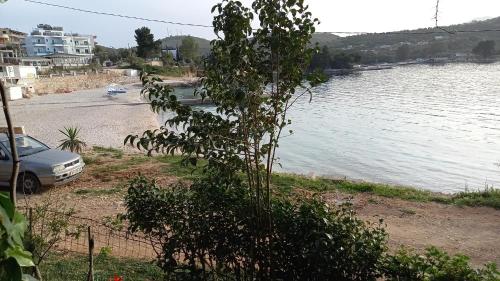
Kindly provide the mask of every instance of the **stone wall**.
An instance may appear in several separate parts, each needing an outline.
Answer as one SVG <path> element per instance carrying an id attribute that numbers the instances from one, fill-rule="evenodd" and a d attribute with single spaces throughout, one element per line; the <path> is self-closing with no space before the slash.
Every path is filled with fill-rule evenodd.
<path id="1" fill-rule="evenodd" d="M 129 77 L 125 76 L 120 73 L 110 72 L 106 73 L 100 73 L 98 74 L 92 73 L 84 75 L 57 77 L 48 77 L 36 79 L 32 84 L 35 92 L 38 95 L 54 93 L 66 93 L 78 90 L 100 88 L 105 87 L 111 83 L 124 84 L 139 83 L 140 81 L 138 77 Z"/>

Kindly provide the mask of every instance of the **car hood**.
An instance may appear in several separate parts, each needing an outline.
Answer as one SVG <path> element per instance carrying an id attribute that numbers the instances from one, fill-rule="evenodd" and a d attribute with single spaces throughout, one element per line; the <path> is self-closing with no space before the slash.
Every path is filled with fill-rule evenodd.
<path id="1" fill-rule="evenodd" d="M 50 149 L 35 154 L 22 157 L 22 160 L 36 162 L 42 162 L 46 164 L 55 165 L 64 163 L 69 162 L 73 160 L 79 159 L 80 156 L 77 154 L 65 151 L 54 149 Z"/>

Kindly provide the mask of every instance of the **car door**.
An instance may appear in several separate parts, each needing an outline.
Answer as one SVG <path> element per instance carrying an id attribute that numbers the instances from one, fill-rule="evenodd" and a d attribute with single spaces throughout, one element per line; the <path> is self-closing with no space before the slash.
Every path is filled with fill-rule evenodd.
<path id="1" fill-rule="evenodd" d="M 12 160 L 6 149 L 2 147 L 1 143 L 0 146 L 0 185 L 4 186 L 9 184 L 10 176 L 11 178 L 12 166 Z"/>

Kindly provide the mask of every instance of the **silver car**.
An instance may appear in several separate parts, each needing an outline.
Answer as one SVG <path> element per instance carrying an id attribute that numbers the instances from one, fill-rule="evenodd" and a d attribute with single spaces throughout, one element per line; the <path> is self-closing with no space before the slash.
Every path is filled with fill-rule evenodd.
<path id="1" fill-rule="evenodd" d="M 35 193 L 42 186 L 52 186 L 64 184 L 79 177 L 84 169 L 85 164 L 81 156 L 74 153 L 53 149 L 33 138 L 26 135 L 16 135 L 16 144 L 20 161 L 20 172 L 18 178 L 18 190 L 23 191 L 28 194 Z M 12 157 L 8 138 L 6 134 L 0 133 L 0 186 L 9 186 L 9 180 L 11 176 L 12 168 Z"/>

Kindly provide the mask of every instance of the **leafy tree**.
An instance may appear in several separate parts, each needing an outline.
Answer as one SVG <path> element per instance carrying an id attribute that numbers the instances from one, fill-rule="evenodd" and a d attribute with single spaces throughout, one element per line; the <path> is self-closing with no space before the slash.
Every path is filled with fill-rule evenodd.
<path id="1" fill-rule="evenodd" d="M 408 44 L 404 44 L 397 49 L 396 54 L 396 59 L 399 61 L 404 61 L 408 60 L 408 59 L 410 55 L 410 48 Z"/>
<path id="2" fill-rule="evenodd" d="M 181 44 L 179 48 L 181 59 L 186 60 L 193 61 L 200 56 L 199 51 L 199 47 L 197 43 L 193 37 L 189 36 L 188 36 L 184 38 L 183 38 Z"/>
<path id="3" fill-rule="evenodd" d="M 205 66 L 206 77 L 197 93 L 206 98 L 210 98 L 217 108 L 217 112 L 213 113 L 194 109 L 178 102 L 171 87 L 156 83 L 159 78 L 142 77 L 145 87 L 143 91 L 151 101 L 152 108 L 156 111 L 171 110 L 177 115 L 169 120 L 161 130 L 153 132 L 145 132 L 142 137 L 130 136 L 125 140 L 149 151 L 163 151 L 170 154 L 179 149 L 185 157 L 186 162 L 196 164 L 198 158 L 205 158 L 208 162 L 207 172 L 215 173 L 228 180 L 237 180 L 239 171 L 247 174 L 247 182 L 259 207 L 268 206 L 270 201 L 270 183 L 278 141 L 287 125 L 291 122 L 287 117 L 288 111 L 298 97 L 311 94 L 311 87 L 322 81 L 318 75 L 309 75 L 305 81 L 305 71 L 315 50 L 307 47 L 318 21 L 314 19 L 301 0 L 276 0 L 270 1 L 256 0 L 250 10 L 237 1 L 225 0 L 212 9 L 218 13 L 214 18 L 214 29 L 219 39 L 212 42 L 212 52 Z M 254 30 L 251 25 L 254 15 L 261 19 L 259 28 Z M 184 132 L 168 129 L 175 126 L 186 127 Z"/>
<path id="4" fill-rule="evenodd" d="M 332 59 L 330 54 L 329 49 L 327 46 L 323 46 L 320 52 L 315 53 L 311 60 L 310 69 L 314 70 L 317 69 L 326 69 L 331 67 Z"/>
<path id="5" fill-rule="evenodd" d="M 101 64 L 105 61 L 109 59 L 109 54 L 105 48 L 99 45 L 96 45 L 94 49 L 94 54 L 96 58 L 98 58 L 100 64 Z"/>
<path id="6" fill-rule="evenodd" d="M 480 56 L 483 58 L 487 58 L 492 57 L 495 53 L 495 41 L 491 40 L 487 40 L 485 41 L 481 41 L 473 48 L 472 52 L 476 55 Z"/>
<path id="7" fill-rule="evenodd" d="M 162 55 L 161 59 L 165 67 L 166 66 L 170 66 L 175 64 L 175 61 L 173 56 L 172 53 L 168 52 L 167 52 Z"/>
<path id="8" fill-rule="evenodd" d="M 80 139 L 79 135 L 80 131 L 80 129 L 76 127 L 70 127 L 66 128 L 65 126 L 64 130 L 59 130 L 65 137 L 65 139 L 60 140 L 61 144 L 57 147 L 62 149 L 63 150 L 69 150 L 72 152 L 81 153 L 81 152 L 85 146 L 86 148 L 86 143 L 81 140 Z"/>
<path id="9" fill-rule="evenodd" d="M 140 28 L 135 30 L 135 39 L 137 43 L 137 55 L 142 58 L 149 58 L 157 54 L 160 50 L 161 42 L 157 40 L 157 41 L 154 40 L 154 36 L 151 32 L 149 28 L 145 27 Z"/>

